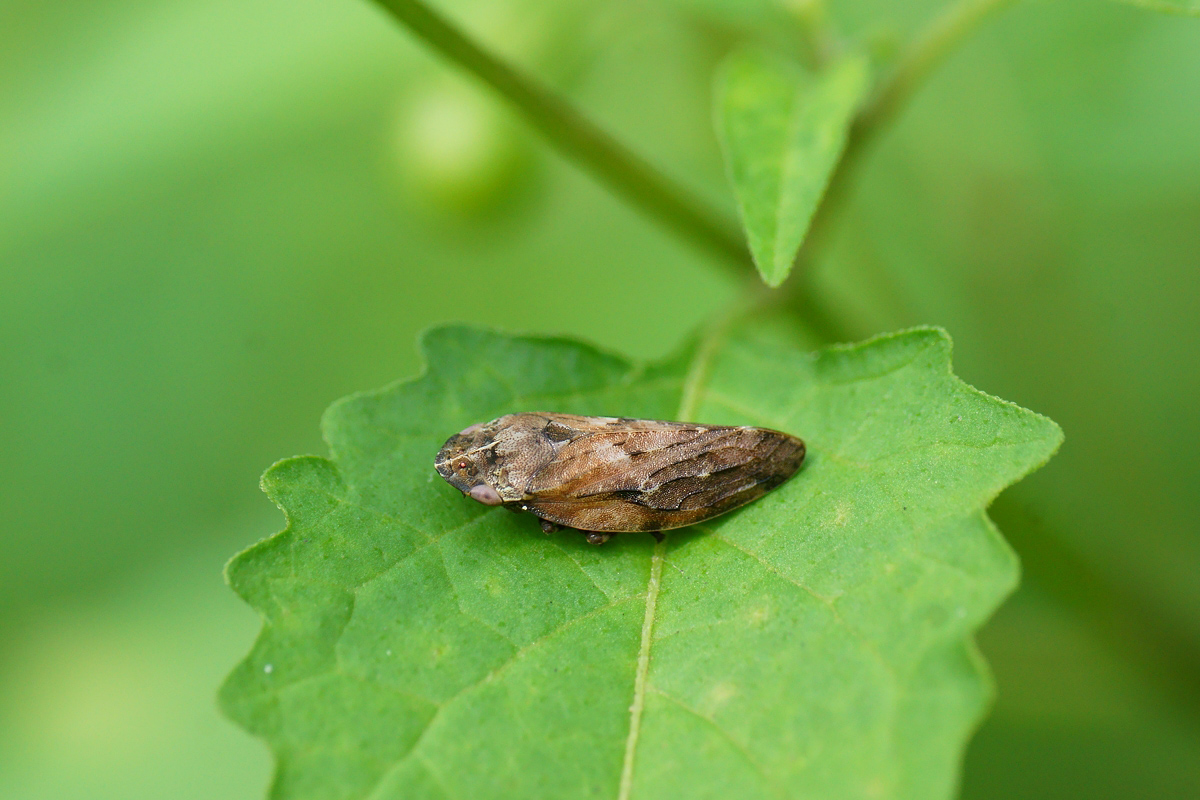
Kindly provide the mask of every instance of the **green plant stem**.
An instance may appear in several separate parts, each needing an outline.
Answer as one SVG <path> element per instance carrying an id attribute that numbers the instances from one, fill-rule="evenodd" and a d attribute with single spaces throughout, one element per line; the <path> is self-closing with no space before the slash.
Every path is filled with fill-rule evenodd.
<path id="1" fill-rule="evenodd" d="M 945 9 L 931 21 L 899 60 L 887 79 L 882 82 L 872 101 L 860 114 L 852 130 L 847 152 L 852 153 L 862 149 L 877 132 L 896 116 L 933 70 L 940 66 L 944 59 L 969 37 L 987 17 L 1013 4 L 1014 0 L 961 0 Z"/>
<path id="2" fill-rule="evenodd" d="M 1021 486 L 1003 494 L 989 511 L 1020 555 L 1030 583 L 1040 586 L 1072 612 L 1114 652 L 1136 664 L 1150 682 L 1160 686 L 1171 703 L 1192 715 L 1200 714 L 1200 693 L 1194 678 L 1200 671 L 1200 648 L 1189 631 L 1168 618 L 1135 587 L 1106 576 L 1083 561 L 1064 540 L 1061 533 L 1042 523 L 1034 501 L 1021 500 Z M 846 147 L 813 220 L 793 273 L 801 278 L 789 282 L 788 303 L 812 334 L 826 341 L 845 341 L 857 338 L 864 332 L 851 330 L 843 315 L 825 301 L 810 283 L 812 257 L 826 249 L 833 222 L 839 217 L 866 152 L 879 135 L 902 111 L 928 75 L 991 14 L 1011 4 L 1013 0 L 961 0 L 934 19 L 903 56 L 853 124 Z"/>
<path id="3" fill-rule="evenodd" d="M 842 47 L 830 21 L 825 0 L 813 0 L 803 4 L 795 4 L 789 8 L 800 23 L 803 48 L 807 56 L 806 60 L 811 70 L 818 72 L 826 67 Z"/>
<path id="4" fill-rule="evenodd" d="M 865 154 L 883 129 L 898 116 L 926 78 L 958 46 L 968 38 L 989 15 L 1011 4 L 1015 0 L 961 0 L 945 9 L 928 24 L 876 90 L 872 100 L 860 111 L 851 127 L 843 154 L 830 178 L 826 191 L 812 218 L 804 243 L 797 255 L 787 286 L 791 305 L 814 335 L 827 342 L 850 341 L 862 334 L 837 309 L 830 306 L 815 288 L 811 280 L 815 256 L 826 249 L 836 220 L 848 199 Z"/>
<path id="5" fill-rule="evenodd" d="M 381 6 L 438 51 L 505 97 L 555 146 L 616 192 L 681 234 L 720 255 L 742 275 L 754 272 L 739 228 L 605 132 L 557 96 L 475 44 L 419 0 L 376 0 Z M 990 15 L 1011 4 L 1014 0 L 959 0 L 940 13 L 914 41 L 852 125 L 845 149 L 811 224 L 793 273 L 803 277 L 789 282 L 791 307 L 817 338 L 827 341 L 848 341 L 860 335 L 839 311 L 810 289 L 808 263 L 826 247 L 831 228 L 847 198 L 866 151 L 903 109 L 931 72 Z M 1042 529 L 1033 537 L 1019 520 L 1037 513 L 1002 498 L 992 510 L 1020 550 L 1031 580 L 1042 583 L 1107 638 L 1139 638 L 1139 654 L 1149 670 L 1169 673 L 1180 706 L 1200 710 L 1200 697 L 1186 678 L 1194 674 L 1200 655 L 1190 638 L 1152 612 L 1134 590 L 1109 583 L 1077 562 L 1051 531 Z M 821 30 L 811 30 L 814 57 L 827 57 L 830 46 Z M 756 282 L 757 291 L 745 293 L 753 302 L 769 302 L 766 289 Z"/>
<path id="6" fill-rule="evenodd" d="M 743 275 L 753 269 L 739 229 L 549 91 L 475 44 L 425 5 L 415 0 L 376 0 L 424 41 L 508 99 L 551 143 L 615 191 L 679 233 L 717 253 Z M 831 228 L 846 200 L 866 152 L 886 127 L 894 121 L 931 72 L 990 15 L 1011 4 L 1014 0 L 959 0 L 940 13 L 915 40 L 853 123 L 844 153 L 815 214 L 793 273 L 803 277 L 789 282 L 791 307 L 817 338 L 827 341 L 847 341 L 859 336 L 843 315 L 810 289 L 808 263 L 826 247 Z M 1200 708 L 1200 696 L 1186 677 L 1194 675 L 1200 654 L 1191 639 L 1150 610 L 1134 590 L 1107 582 L 1074 558 L 1055 533 L 1027 522 L 1036 512 L 1004 496 L 992 510 L 1021 553 L 1031 581 L 1042 584 L 1107 639 L 1137 639 L 1140 659 L 1149 671 L 1169 675 L 1172 692 L 1179 705 L 1196 713 Z M 828 54 L 828 44 L 813 30 L 814 54 L 819 58 Z M 769 302 L 766 290 L 755 280 L 757 291 L 745 292 L 752 302 Z"/>
<path id="7" fill-rule="evenodd" d="M 420 0 L 375 0 L 378 4 L 441 54 L 494 89 L 509 102 L 560 151 L 582 165 L 614 191 L 681 234 L 721 256 L 741 274 L 753 270 L 748 250 L 738 227 L 615 139 L 555 94 L 472 41 Z"/>
<path id="8" fill-rule="evenodd" d="M 824 196 L 813 217 L 804 245 L 798 255 L 792 274 L 807 274 L 802 267 L 811 262 L 812 254 L 823 251 L 830 233 L 831 221 L 837 218 L 848 197 L 864 156 L 878 136 L 900 113 L 928 76 L 991 15 L 1012 4 L 1015 0 L 960 0 L 946 8 L 927 24 L 877 89 L 872 99 L 857 116 L 848 135 L 846 147 L 830 179 Z"/>

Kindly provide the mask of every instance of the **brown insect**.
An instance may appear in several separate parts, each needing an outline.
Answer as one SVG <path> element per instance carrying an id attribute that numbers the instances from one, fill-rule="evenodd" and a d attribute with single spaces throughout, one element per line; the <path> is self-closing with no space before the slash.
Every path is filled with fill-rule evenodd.
<path id="1" fill-rule="evenodd" d="M 512 414 L 469 427 L 448 439 L 437 455 L 434 467 L 447 482 L 478 502 L 531 513 L 540 518 L 543 530 L 549 534 L 560 526 L 581 529 L 591 544 L 603 544 L 615 532 L 655 532 L 700 523 L 752 501 L 789 479 L 800 467 L 806 452 L 802 440 L 775 430 L 746 426 L 716 426 L 679 422 L 533 412 Z"/>

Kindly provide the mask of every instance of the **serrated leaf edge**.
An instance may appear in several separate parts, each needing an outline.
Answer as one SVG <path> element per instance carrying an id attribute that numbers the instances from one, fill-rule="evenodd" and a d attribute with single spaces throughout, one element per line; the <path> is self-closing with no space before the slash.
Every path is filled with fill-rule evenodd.
<path id="1" fill-rule="evenodd" d="M 930 346 L 936 346 L 945 353 L 944 369 L 953 382 L 982 398 L 1029 414 L 1052 427 L 1055 442 L 1045 457 L 991 495 L 980 511 L 990 530 L 1006 547 L 1018 571 L 1020 563 L 986 513 L 987 504 L 1001 491 L 1045 464 L 1062 443 L 1062 429 L 1051 419 L 1014 403 L 979 390 L 954 374 L 952 360 L 953 340 L 943 328 L 936 326 L 916 326 L 906 329 L 880 334 L 859 342 L 830 345 L 810 354 L 815 357 L 822 353 L 853 354 L 883 342 L 920 334 L 930 335 Z M 500 338 L 536 342 L 557 342 L 574 347 L 582 347 L 627 366 L 624 382 L 635 380 L 652 362 L 635 361 L 568 336 L 531 334 L 509 334 L 497 329 L 471 325 L 452 324 L 434 326 L 423 331 L 417 340 L 421 367 L 415 375 L 394 381 L 380 388 L 353 393 L 334 402 L 323 416 L 322 428 L 326 429 L 326 421 L 335 410 L 357 399 L 379 395 L 426 378 L 431 370 L 429 337 L 458 330 L 490 334 Z M 645 696 L 654 616 L 654 570 L 657 565 L 660 583 L 665 546 L 659 542 L 652 556 L 650 581 L 646 592 L 625 599 L 645 598 L 647 604 L 639 650 L 634 702 L 631 707 L 631 722 L 620 784 L 619 800 L 627 800 L 632 788 L 633 767 L 638 737 L 638 719 Z M 291 531 L 293 524 L 292 516 L 272 489 L 270 477 L 286 466 L 308 461 L 317 462 L 338 476 L 337 459 L 311 455 L 301 455 L 278 460 L 266 470 L 260 480 L 260 486 L 283 512 L 286 524 L 282 529 L 240 551 L 227 562 L 224 572 L 226 583 L 257 612 L 264 623 L 249 654 L 239 662 L 239 668 L 247 662 L 267 632 L 269 621 L 266 611 L 250 601 L 233 572 L 236 563 L 253 551 Z M 989 705 L 994 695 L 994 682 L 986 662 L 978 652 L 972 634 L 963 637 Z M 703 370 L 721 348 L 702 348 L 694 354 L 699 358 L 689 365 L 683 384 L 694 370 Z M 983 618 L 989 617 L 1017 585 L 1015 579 L 999 594 Z M 238 672 L 236 668 L 225 680 L 221 688 L 222 710 L 236 722 L 240 723 L 225 706 L 224 696 Z M 986 705 L 971 723 L 971 729 L 975 730 L 986 716 Z M 268 740 L 278 766 L 284 758 Z"/>

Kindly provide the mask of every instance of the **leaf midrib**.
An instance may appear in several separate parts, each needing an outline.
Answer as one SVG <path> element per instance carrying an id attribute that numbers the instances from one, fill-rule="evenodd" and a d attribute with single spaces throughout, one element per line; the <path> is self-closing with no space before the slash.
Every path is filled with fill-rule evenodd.
<path id="1" fill-rule="evenodd" d="M 640 733 L 640 725 L 644 708 L 653 626 L 655 618 L 657 597 L 659 592 L 665 543 L 665 539 L 655 544 L 651 559 L 651 569 L 647 587 L 645 613 L 641 633 L 635 680 L 633 701 L 630 706 L 630 726 L 626 744 L 618 795 L 619 800 L 628 800 L 631 792 L 636 750 Z"/>
<path id="2" fill-rule="evenodd" d="M 630 707 L 630 723 L 623 760 L 617 800 L 630 800 L 637 747 L 639 742 L 641 721 L 644 709 L 657 600 L 661 585 L 662 567 L 665 559 L 666 539 L 665 533 L 652 550 L 650 573 L 647 584 L 645 613 L 641 632 L 634 686 L 633 698 Z M 707 375 L 709 366 L 734 320 L 742 310 L 744 297 L 718 318 L 709 328 L 688 365 L 681 388 L 681 397 L 676 419 L 685 422 L 694 416 Z"/>
<path id="3" fill-rule="evenodd" d="M 794 146 L 799 135 L 804 105 L 801 98 L 802 89 L 797 88 L 792 91 L 780 168 L 780 180 L 775 200 L 774 223 L 770 269 L 772 281 L 777 279 L 781 271 L 791 266 L 791 259 L 785 256 L 781 264 L 781 253 L 787 252 L 790 248 L 784 240 L 786 220 L 783 215 L 793 210 L 785 201 L 787 196 L 793 193 L 794 177 L 798 174 L 801 155 L 799 148 Z"/>

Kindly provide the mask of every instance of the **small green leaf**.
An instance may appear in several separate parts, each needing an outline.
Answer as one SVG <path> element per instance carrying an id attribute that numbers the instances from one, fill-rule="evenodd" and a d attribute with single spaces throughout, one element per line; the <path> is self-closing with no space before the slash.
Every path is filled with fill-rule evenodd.
<path id="1" fill-rule="evenodd" d="M 869 87 L 867 61 L 861 57 L 846 58 L 815 78 L 808 75 L 800 67 L 760 52 L 738 52 L 730 56 L 719 71 L 716 87 L 716 124 L 728 173 L 734 189 L 754 260 L 766 284 L 778 287 L 788 275 L 830 177 L 842 153 L 853 118 Z"/>
<path id="2" fill-rule="evenodd" d="M 468 328 L 436 329 L 422 340 L 428 370 L 418 379 L 348 398 L 332 406 L 323 423 L 332 456 L 285 459 L 265 473 L 263 487 L 287 514 L 287 529 L 239 554 L 228 567 L 229 582 L 265 619 L 260 639 L 221 691 L 225 712 L 271 745 L 278 762 L 274 798 L 696 798 L 700 797 L 949 798 L 964 748 L 991 692 L 970 636 L 1016 583 L 1017 562 L 982 511 L 1000 490 L 1047 460 L 1062 438 L 1054 422 L 971 389 L 950 373 L 950 339 L 939 330 L 915 330 L 809 355 L 777 342 L 755 324 L 665 364 L 638 365 L 568 340 L 510 337 Z M 659 545 L 648 534 L 620 534 L 603 547 L 588 546 L 577 531 L 543 535 L 533 518 L 466 500 L 434 473 L 431 460 L 445 438 L 469 424 L 514 411 L 535 409 L 766 425 L 803 436 L 809 459 L 795 478 L 761 500 L 704 526 L 673 532 Z"/>
<path id="3" fill-rule="evenodd" d="M 1150 10 L 1167 13 L 1200 17 L 1200 0 L 1122 0 L 1122 2 Z"/>

